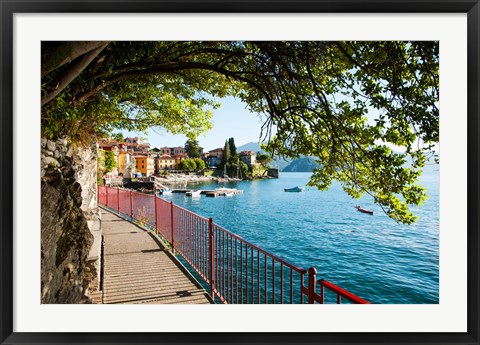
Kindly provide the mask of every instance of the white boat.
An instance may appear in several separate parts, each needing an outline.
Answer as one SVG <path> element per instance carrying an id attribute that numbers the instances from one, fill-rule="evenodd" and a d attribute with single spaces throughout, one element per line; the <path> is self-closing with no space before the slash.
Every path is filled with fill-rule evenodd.
<path id="1" fill-rule="evenodd" d="M 195 197 L 199 197 L 201 194 L 201 190 L 190 190 L 185 193 L 186 196 Z"/>
<path id="2" fill-rule="evenodd" d="M 287 192 L 302 192 L 306 189 L 305 188 L 297 186 L 289 188 L 284 188 L 284 191 Z"/>
<path id="3" fill-rule="evenodd" d="M 167 194 L 172 193 L 172 190 L 168 188 L 162 188 L 164 189 L 160 189 L 158 190 L 160 195 L 164 195 Z"/>

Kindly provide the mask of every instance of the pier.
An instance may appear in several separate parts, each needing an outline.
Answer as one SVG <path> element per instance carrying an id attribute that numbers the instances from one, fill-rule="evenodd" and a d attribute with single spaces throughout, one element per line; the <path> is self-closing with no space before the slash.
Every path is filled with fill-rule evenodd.
<path id="1" fill-rule="evenodd" d="M 216 197 L 221 196 L 234 195 L 243 194 L 243 190 L 224 188 L 217 188 L 219 189 L 209 190 L 201 190 L 200 194 L 206 195 L 208 197 Z M 192 191 L 196 189 L 172 189 L 171 193 L 186 193 Z"/>

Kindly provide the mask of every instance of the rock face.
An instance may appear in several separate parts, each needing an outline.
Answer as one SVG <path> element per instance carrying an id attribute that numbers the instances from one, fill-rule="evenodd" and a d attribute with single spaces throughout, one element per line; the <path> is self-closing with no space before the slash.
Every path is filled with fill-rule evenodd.
<path id="1" fill-rule="evenodd" d="M 74 149 L 64 140 L 53 142 L 42 138 L 41 188 L 41 302 L 45 304 L 52 303 L 89 303 L 89 291 L 96 288 L 98 284 L 99 265 L 92 262 L 90 253 L 94 239 L 93 233 L 100 222 L 96 202 L 96 163 L 95 146 L 79 149 Z M 88 170 L 94 165 L 94 169 Z"/>

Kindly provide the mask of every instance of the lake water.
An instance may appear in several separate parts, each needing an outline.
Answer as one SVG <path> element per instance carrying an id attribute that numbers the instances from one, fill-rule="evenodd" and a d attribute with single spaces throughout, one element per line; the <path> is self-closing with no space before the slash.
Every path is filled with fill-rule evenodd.
<path id="1" fill-rule="evenodd" d="M 338 184 L 333 184 L 326 193 L 305 185 L 312 173 L 281 173 L 280 179 L 245 181 L 220 185 L 244 190 L 243 194 L 230 197 L 207 198 L 203 195 L 193 199 L 182 194 L 169 194 L 166 199 L 205 217 L 212 217 L 215 223 L 241 236 L 247 240 L 303 268 L 316 267 L 318 279 L 325 279 L 373 303 L 417 304 L 438 303 L 439 289 L 439 194 L 439 178 L 438 167 L 428 169 L 421 178 L 422 184 L 426 187 L 429 198 L 422 206 L 413 209 L 419 220 L 411 226 L 399 224 L 386 216 L 368 195 L 360 200 L 351 199 Z M 303 193 L 286 193 L 283 189 L 299 185 L 307 188 Z M 359 212 L 353 207 L 358 204 L 374 211 L 374 216 Z M 209 189 L 219 188 L 219 183 L 188 186 L 192 188 Z"/>

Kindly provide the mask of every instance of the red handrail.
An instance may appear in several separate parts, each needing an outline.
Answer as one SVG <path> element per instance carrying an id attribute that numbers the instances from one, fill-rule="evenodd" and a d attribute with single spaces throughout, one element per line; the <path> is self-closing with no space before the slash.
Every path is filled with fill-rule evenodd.
<path id="1" fill-rule="evenodd" d="M 316 282 L 321 286 L 321 296 L 324 296 L 325 290 L 325 288 L 337 294 L 337 304 L 341 304 L 341 299 L 342 297 L 354 303 L 355 304 L 369 304 L 369 302 L 363 299 L 332 283 L 326 280 L 322 279 L 321 279 Z"/>
<path id="2" fill-rule="evenodd" d="M 308 296 L 307 303 L 324 303 L 324 294 L 325 288 L 337 293 L 337 303 L 341 302 L 342 297 L 354 303 L 364 304 L 368 302 L 325 280 L 316 281 L 316 269 L 312 267 L 308 271 L 307 285 L 305 285 L 305 277 L 307 270 L 293 264 L 247 241 L 241 237 L 215 224 L 211 218 L 208 219 L 156 196 L 132 191 L 125 193 L 119 189 L 98 186 L 98 203 L 116 211 L 126 219 L 137 220 L 140 215 L 142 223 L 146 223 L 158 236 L 162 236 L 171 246 L 174 253 L 178 253 L 210 287 L 210 295 L 223 303 L 304 303 L 304 295 Z M 316 283 L 320 284 L 321 294 L 315 292 Z M 146 205 L 153 209 L 144 210 Z M 128 195 L 129 203 L 124 199 Z M 134 208 L 142 206 L 142 210 Z M 110 191 L 112 198 L 108 198 Z"/>

